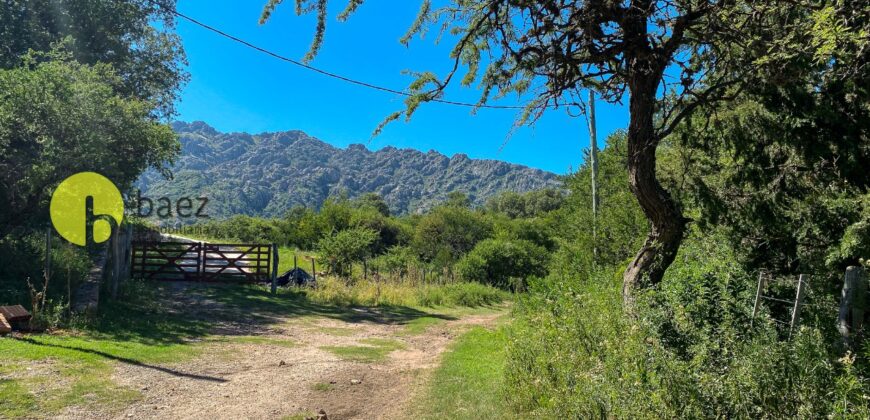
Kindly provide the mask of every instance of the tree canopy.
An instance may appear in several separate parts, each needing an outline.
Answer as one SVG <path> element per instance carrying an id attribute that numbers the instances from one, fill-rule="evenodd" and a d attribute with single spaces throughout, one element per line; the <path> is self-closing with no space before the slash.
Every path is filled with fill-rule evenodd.
<path id="1" fill-rule="evenodd" d="M 743 244 L 749 266 L 780 273 L 814 272 L 854 265 L 870 251 L 867 198 L 870 181 L 866 171 L 870 164 L 870 70 L 867 66 L 870 26 L 868 9 L 853 3 L 831 3 L 805 14 L 802 25 L 773 29 L 778 52 L 764 59 L 778 63 L 778 72 L 757 74 L 731 103 L 706 106 L 680 126 L 671 140 L 679 154 L 680 182 L 686 187 L 682 193 L 686 202 L 700 207 L 699 222 L 723 227 L 731 232 L 730 237 Z"/>
<path id="2" fill-rule="evenodd" d="M 149 0 L 8 0 L 0 10 L 0 46 L 0 68 L 11 68 L 21 64 L 21 58 L 30 51 L 48 52 L 63 42 L 75 61 L 90 65 L 101 63 L 112 65 L 117 76 L 113 84 L 121 96 L 131 96 L 153 103 L 155 115 L 168 117 L 173 114 L 176 95 L 187 77 L 183 67 L 187 62 L 179 39 L 174 32 L 174 17 L 169 11 L 175 4 L 174 0 L 161 1 L 167 8 L 158 7 L 157 3 Z"/>
<path id="3" fill-rule="evenodd" d="M 152 103 L 138 99 L 121 97 L 115 91 L 112 84 L 121 81 L 108 64 L 84 65 L 56 56 L 45 62 L 27 61 L 25 65 L 11 69 L 0 69 L 0 199 L 5 203 L 0 220 L 4 235 L 15 226 L 46 219 L 51 188 L 67 176 L 83 171 L 96 171 L 108 177 L 123 190 L 128 188 L 147 167 L 163 167 L 179 150 L 178 142 L 170 127 L 151 119 Z"/>
<path id="4" fill-rule="evenodd" d="M 186 80 L 184 52 L 174 30 L 174 16 L 151 1 L 91 0 L 9 0 L 0 9 L 0 86 L 0 169 L 0 195 L 8 204 L 0 214 L 4 228 L 29 223 L 47 217 L 47 194 L 62 179 L 78 171 L 96 171 L 108 177 L 126 191 L 144 170 L 154 168 L 168 175 L 167 166 L 179 151 L 179 144 L 171 128 L 162 121 L 173 115 L 175 101 L 180 87 Z"/>
<path id="5" fill-rule="evenodd" d="M 776 29 L 804 23 L 812 11 L 810 3 L 787 1 L 762 2 L 719 0 L 652 1 L 648 0 L 605 1 L 556 1 L 454 0 L 435 10 L 429 0 L 423 0 L 420 12 L 401 41 L 407 44 L 413 36 L 437 26 L 454 41 L 451 70 L 442 76 L 421 71 L 409 86 L 405 109 L 389 116 L 385 122 L 412 115 L 422 102 L 440 99 L 458 74 L 465 71 L 460 83 L 467 86 L 477 83 L 482 93 L 479 104 L 511 94 L 532 97 L 517 122 L 533 122 L 549 109 L 564 106 L 582 109 L 581 89 L 593 89 L 606 101 L 617 102 L 627 98 L 630 116 L 627 132 L 627 170 L 630 187 L 650 224 L 650 233 L 624 274 L 624 296 L 627 303 L 632 303 L 635 289 L 658 283 L 677 253 L 688 222 L 675 198 L 661 185 L 656 173 L 656 151 L 660 143 L 699 107 L 731 98 L 757 75 L 777 71 L 781 49 L 775 42 Z M 316 13 L 318 23 L 307 59 L 312 59 L 318 53 L 325 35 L 328 11 L 325 0 L 296 0 L 296 14 Z M 361 0 L 350 0 L 338 19 L 344 20 L 365 2 Z M 260 20 L 265 23 L 282 0 L 268 0 Z"/>

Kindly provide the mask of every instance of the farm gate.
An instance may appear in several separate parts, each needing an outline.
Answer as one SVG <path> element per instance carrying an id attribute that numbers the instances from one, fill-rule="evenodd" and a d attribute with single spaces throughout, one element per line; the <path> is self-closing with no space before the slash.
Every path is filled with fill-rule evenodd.
<path id="1" fill-rule="evenodd" d="M 161 241 L 133 241 L 132 249 L 131 277 L 156 280 L 181 280 L 217 282 L 221 281 L 266 282 L 271 280 L 277 259 L 275 246 L 270 244 L 217 244 L 198 242 Z"/>

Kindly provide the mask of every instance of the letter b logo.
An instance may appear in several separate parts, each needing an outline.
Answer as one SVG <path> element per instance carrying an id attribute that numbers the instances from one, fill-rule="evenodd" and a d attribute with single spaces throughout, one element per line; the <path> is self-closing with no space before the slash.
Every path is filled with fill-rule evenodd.
<path id="1" fill-rule="evenodd" d="M 88 236 L 87 227 L 92 224 L 93 228 L 93 242 L 98 243 L 104 242 L 110 238 L 113 220 L 116 227 L 123 220 L 124 206 L 123 199 L 117 187 L 107 178 L 94 172 L 81 172 L 67 178 L 60 183 L 52 195 L 50 205 L 50 215 L 53 226 L 62 237 L 74 244 L 83 246 L 87 244 Z"/>

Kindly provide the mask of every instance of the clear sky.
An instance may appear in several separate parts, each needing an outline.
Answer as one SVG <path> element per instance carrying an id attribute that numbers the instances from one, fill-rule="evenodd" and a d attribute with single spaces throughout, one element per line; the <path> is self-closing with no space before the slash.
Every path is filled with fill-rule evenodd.
<path id="1" fill-rule="evenodd" d="M 182 92 L 178 119 L 186 121 L 203 120 L 222 132 L 241 131 L 255 133 L 298 129 L 338 147 L 360 142 L 374 151 L 388 145 L 425 151 L 433 149 L 446 155 L 464 153 L 473 158 L 497 159 L 560 173 L 579 166 L 583 158 L 582 150 L 590 145 L 585 117 L 571 117 L 563 110 L 550 110 L 534 127 L 524 127 L 506 139 L 518 110 L 481 109 L 473 116 L 467 108 L 434 103 L 422 105 L 410 122 L 398 121 L 388 126 L 380 136 L 370 140 L 370 133 L 386 115 L 403 108 L 402 97 L 338 81 L 265 55 L 180 19 L 177 30 L 183 41 L 189 62 L 190 82 Z M 434 34 L 414 39 L 408 49 L 398 42 L 415 16 L 419 5 L 417 1 L 368 0 L 348 22 L 338 23 L 333 17 L 345 6 L 345 1 L 330 1 L 332 10 L 323 47 L 312 65 L 345 76 L 401 90 L 411 81 L 411 77 L 401 74 L 403 70 L 432 70 L 443 76 L 452 63 L 448 55 L 453 44 L 446 40 L 436 45 Z M 309 46 L 314 29 L 314 16 L 297 17 L 294 12 L 292 0 L 285 0 L 267 24 L 259 26 L 258 19 L 264 1 L 218 2 L 179 0 L 177 8 L 180 12 L 262 47 L 296 59 L 303 57 Z M 598 101 L 596 105 L 600 147 L 608 133 L 627 125 L 628 112 L 624 105 L 611 105 Z M 446 99 L 474 102 L 479 98 L 479 90 L 457 86 L 447 92 Z M 524 102 L 523 98 L 508 98 L 500 103 L 513 105 Z"/>

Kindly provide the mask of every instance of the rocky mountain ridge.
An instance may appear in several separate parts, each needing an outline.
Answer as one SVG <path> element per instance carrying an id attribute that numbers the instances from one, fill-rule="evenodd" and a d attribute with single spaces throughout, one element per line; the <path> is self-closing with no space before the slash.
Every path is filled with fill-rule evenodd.
<path id="1" fill-rule="evenodd" d="M 462 153 L 449 157 L 435 151 L 423 152 L 412 149 L 400 149 L 389 146 L 373 152 L 360 144 L 353 144 L 344 149 L 333 146 L 297 130 L 257 134 L 239 133 L 221 133 L 203 122 L 174 122 L 173 127 L 180 136 L 182 152 L 172 170 L 174 178 L 168 181 L 154 171 L 146 173 L 138 182 L 144 196 L 169 198 L 205 196 L 209 198 L 209 214 L 213 217 L 225 217 L 236 213 L 263 216 L 279 216 L 295 205 L 317 208 L 330 196 L 345 194 L 351 198 L 367 192 L 375 192 L 383 196 L 393 213 L 399 214 L 425 211 L 443 201 L 450 191 L 465 192 L 475 204 L 482 204 L 487 198 L 506 190 L 521 192 L 561 186 L 557 174 L 494 160 L 471 159 Z"/>

